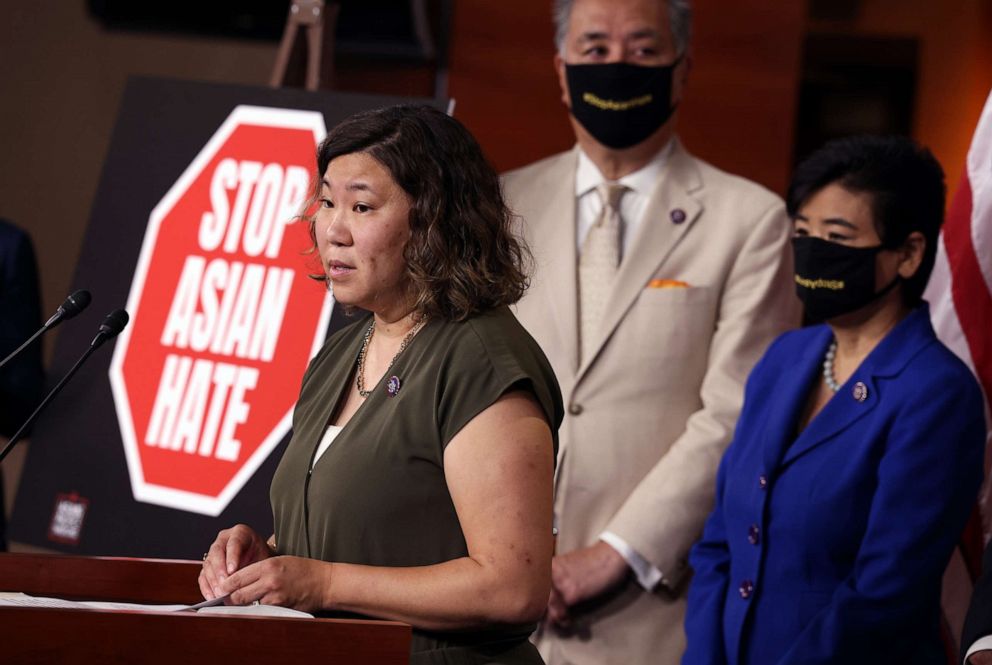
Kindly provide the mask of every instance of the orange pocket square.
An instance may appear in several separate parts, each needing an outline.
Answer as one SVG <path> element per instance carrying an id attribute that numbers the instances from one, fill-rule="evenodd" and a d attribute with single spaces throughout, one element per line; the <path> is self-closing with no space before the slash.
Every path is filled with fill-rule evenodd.
<path id="1" fill-rule="evenodd" d="M 656 289 L 673 288 L 688 288 L 691 286 L 686 282 L 678 280 L 664 279 L 652 279 L 648 284 L 646 288 Z"/>

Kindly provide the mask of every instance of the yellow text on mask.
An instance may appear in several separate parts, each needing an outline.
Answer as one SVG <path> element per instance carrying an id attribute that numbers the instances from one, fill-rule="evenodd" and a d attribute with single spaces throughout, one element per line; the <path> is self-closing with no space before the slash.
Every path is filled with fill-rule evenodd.
<path id="1" fill-rule="evenodd" d="M 582 97 L 583 101 L 602 110 L 618 111 L 622 111 L 647 105 L 651 103 L 653 99 L 653 95 L 647 94 L 625 101 L 605 100 L 589 92 L 585 92 Z"/>
<path id="2" fill-rule="evenodd" d="M 796 283 L 806 288 L 813 289 L 819 289 L 823 288 L 831 290 L 840 290 L 844 289 L 845 284 L 843 280 L 832 280 L 819 278 L 817 279 L 809 279 L 796 275 L 795 278 Z"/>

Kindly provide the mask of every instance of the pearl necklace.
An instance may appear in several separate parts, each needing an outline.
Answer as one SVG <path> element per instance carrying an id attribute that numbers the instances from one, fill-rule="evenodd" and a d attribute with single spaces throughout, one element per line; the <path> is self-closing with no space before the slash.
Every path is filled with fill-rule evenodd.
<path id="1" fill-rule="evenodd" d="M 823 364 L 823 377 L 826 384 L 832 391 L 836 393 L 840 390 L 841 386 L 836 380 L 834 374 L 834 363 L 837 347 L 837 342 L 835 338 L 831 343 L 827 350 Z"/>
<path id="2" fill-rule="evenodd" d="M 365 362 L 369 345 L 375 330 L 375 320 L 374 317 L 364 336 L 362 347 L 358 359 L 358 363 L 356 373 L 356 386 L 360 396 L 365 399 L 371 395 L 372 390 L 366 390 L 365 385 L 364 376 Z M 426 323 L 426 317 L 420 320 L 407 334 L 402 341 L 398 350 L 389 363 L 384 373 L 388 373 L 389 370 L 408 345 L 412 339 Z"/>

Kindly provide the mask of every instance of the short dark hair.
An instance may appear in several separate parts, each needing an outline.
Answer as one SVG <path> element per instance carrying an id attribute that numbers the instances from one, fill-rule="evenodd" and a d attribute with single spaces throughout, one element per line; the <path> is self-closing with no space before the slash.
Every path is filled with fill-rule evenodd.
<path id="1" fill-rule="evenodd" d="M 692 27 L 692 0 L 665 0 L 668 12 L 670 27 L 677 55 L 682 56 L 687 50 L 691 39 Z M 555 45 L 559 52 L 563 54 L 571 12 L 574 4 L 574 0 L 553 0 L 552 7 L 552 13 L 555 26 Z"/>
<path id="2" fill-rule="evenodd" d="M 884 247 L 893 249 L 901 246 L 912 232 L 917 231 L 924 236 L 926 243 L 922 262 L 916 273 L 901 284 L 904 301 L 911 306 L 919 303 L 934 265 L 940 228 L 943 221 L 946 191 L 943 169 L 929 150 L 906 137 L 861 135 L 832 140 L 806 158 L 796 169 L 787 194 L 787 211 L 794 219 L 800 208 L 816 193 L 831 184 L 837 184 L 851 192 L 867 194 L 871 200 L 873 223 Z"/>
<path id="3" fill-rule="evenodd" d="M 412 200 L 409 218 L 411 234 L 405 250 L 406 270 L 413 288 L 414 308 L 418 315 L 456 321 L 520 300 L 528 285 L 529 250 L 512 231 L 513 218 L 502 196 L 499 177 L 484 156 L 478 143 L 461 123 L 429 105 L 397 105 L 356 114 L 335 126 L 317 149 L 318 171 L 308 210 L 320 199 L 320 180 L 332 160 L 345 154 L 364 153 L 380 162 Z M 314 218 L 309 218 L 311 239 L 316 249 Z M 313 278 L 327 280 L 321 273 Z"/>

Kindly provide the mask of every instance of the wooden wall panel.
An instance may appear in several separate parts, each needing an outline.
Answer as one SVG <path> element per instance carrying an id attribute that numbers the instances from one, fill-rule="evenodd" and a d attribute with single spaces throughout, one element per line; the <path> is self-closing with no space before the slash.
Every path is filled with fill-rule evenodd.
<path id="1" fill-rule="evenodd" d="M 552 61 L 554 50 L 550 13 L 551 1 L 533 0 L 459 0 L 455 3 L 450 51 L 449 94 L 456 99 L 455 115 L 473 132 L 496 167 L 501 171 L 520 166 L 571 146 L 574 140 L 560 96 Z"/>
<path id="2" fill-rule="evenodd" d="M 967 152 L 984 104 L 992 89 L 992 0 L 960 0 L 944 3 L 927 0 L 861 0 L 860 10 L 854 20 L 849 22 L 815 22 L 808 25 L 810 32 L 916 38 L 920 42 L 920 54 L 916 98 L 913 111 L 914 118 L 913 137 L 930 148 L 945 169 L 950 201 L 963 173 Z"/>
<path id="3" fill-rule="evenodd" d="M 790 174 L 805 11 L 805 3 L 774 0 L 704 0 L 696 3 L 693 69 L 690 75 L 688 98 L 681 115 L 679 131 L 690 150 L 719 167 L 759 182 L 781 194 L 787 186 Z"/>
<path id="4" fill-rule="evenodd" d="M 689 96 L 680 112 L 680 133 L 691 151 L 724 169 L 744 175 L 782 193 L 789 175 L 805 3 L 774 0 L 701 0 L 696 3 L 695 38 Z M 570 146 L 573 140 L 552 64 L 553 52 L 550 1 L 510 0 L 495 3 L 484 0 L 460 0 L 455 4 L 450 63 L 450 94 L 458 100 L 456 114 L 479 139 L 490 158 L 500 170 L 517 167 Z"/>

